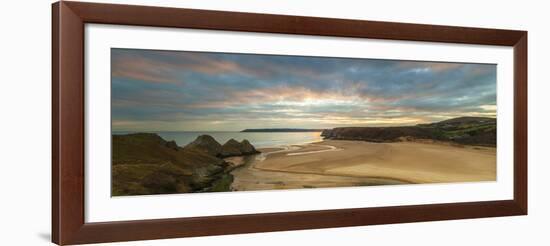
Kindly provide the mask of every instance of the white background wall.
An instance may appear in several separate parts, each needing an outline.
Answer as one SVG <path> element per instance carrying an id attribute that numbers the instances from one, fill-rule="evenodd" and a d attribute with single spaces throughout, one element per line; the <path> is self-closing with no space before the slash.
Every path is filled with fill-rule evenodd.
<path id="1" fill-rule="evenodd" d="M 114 1 L 95 0 L 98 2 L 111 2 L 207 9 L 360 19 L 529 30 L 529 216 L 359 227 L 195 238 L 120 243 L 115 245 L 273 245 L 313 244 L 318 245 L 484 245 L 549 245 L 548 228 L 550 217 L 550 199 L 548 190 L 550 186 L 550 163 L 545 153 L 548 147 L 546 139 L 550 139 L 548 128 L 549 82 L 547 69 L 550 52 L 550 33 L 547 23 L 550 19 L 545 1 L 457 1 L 419 0 L 349 1 L 289 0 L 267 1 L 257 0 L 225 1 L 177 0 L 154 1 L 150 0 Z M 50 77 L 51 73 L 50 36 L 50 1 L 38 0 L 29 1 L 6 1 L 2 3 L 0 49 L 1 73 L 0 86 L 0 167 L 0 200 L 0 245 L 47 245 L 50 240 L 50 126 Z"/>

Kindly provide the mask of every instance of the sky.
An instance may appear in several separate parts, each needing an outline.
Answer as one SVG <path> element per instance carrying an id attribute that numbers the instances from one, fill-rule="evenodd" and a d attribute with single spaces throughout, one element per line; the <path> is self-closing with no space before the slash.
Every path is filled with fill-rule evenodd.
<path id="1" fill-rule="evenodd" d="M 391 126 L 412 125 L 439 121 L 460 116 L 479 116 L 496 117 L 496 64 L 476 64 L 322 57 L 288 56 L 274 55 L 121 49 L 111 49 L 112 96 L 112 126 L 114 131 L 238 131 L 249 128 L 311 128 L 320 129 L 351 126 Z"/>

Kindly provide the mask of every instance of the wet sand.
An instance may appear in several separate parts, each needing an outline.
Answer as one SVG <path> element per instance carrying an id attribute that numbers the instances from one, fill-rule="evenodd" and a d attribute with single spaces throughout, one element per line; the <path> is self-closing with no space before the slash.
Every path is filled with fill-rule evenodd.
<path id="1" fill-rule="evenodd" d="M 483 181 L 496 181 L 496 148 L 487 147 L 461 146 L 437 143 L 402 142 L 392 143 L 375 143 L 359 141 L 327 140 L 322 142 L 300 145 L 294 145 L 283 148 L 275 148 L 263 149 L 261 154 L 242 160 L 241 166 L 233 171 L 234 179 L 232 186 L 233 190 L 256 190 L 331 187 L 377 185 L 412 183 L 437 183 Z"/>

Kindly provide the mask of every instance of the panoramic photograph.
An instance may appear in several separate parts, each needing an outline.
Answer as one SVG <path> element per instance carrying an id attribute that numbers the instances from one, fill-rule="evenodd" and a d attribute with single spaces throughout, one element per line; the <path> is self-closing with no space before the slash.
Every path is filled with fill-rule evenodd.
<path id="1" fill-rule="evenodd" d="M 322 188 L 496 181 L 497 116 L 496 93 L 496 64 L 488 64 L 279 55 L 128 49 L 112 48 L 111 53 L 111 127 L 112 131 L 111 196 L 117 196 Z"/>

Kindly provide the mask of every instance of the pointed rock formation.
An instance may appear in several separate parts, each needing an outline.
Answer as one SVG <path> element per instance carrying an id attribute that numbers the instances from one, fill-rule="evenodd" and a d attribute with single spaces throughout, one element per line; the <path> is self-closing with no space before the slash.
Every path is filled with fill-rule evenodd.
<path id="1" fill-rule="evenodd" d="M 178 151 L 179 149 L 178 145 L 177 144 L 174 140 L 170 141 L 167 141 L 165 144 L 165 146 L 171 149 Z"/>
<path id="2" fill-rule="evenodd" d="M 220 155 L 219 156 L 223 158 L 226 157 L 234 156 L 247 155 L 259 153 L 249 141 L 245 139 L 239 143 L 239 142 L 233 139 L 229 139 L 222 147 L 222 151 Z"/>
<path id="3" fill-rule="evenodd" d="M 112 182 L 111 191 L 114 196 L 155 194 L 167 194 L 174 193 L 227 191 L 231 190 L 231 183 L 233 179 L 229 165 L 222 157 L 235 156 L 258 153 L 254 147 L 246 140 L 239 142 L 233 139 L 230 140 L 222 146 L 212 137 L 208 135 L 199 136 L 194 141 L 183 148 L 179 147 L 175 141 L 166 141 L 156 134 L 150 133 L 135 133 L 137 134 L 112 135 Z"/>
<path id="4" fill-rule="evenodd" d="M 142 133 L 118 135 L 112 135 L 112 182 L 111 191 L 114 196 L 131 195 L 162 194 L 192 192 L 198 192 L 204 189 L 209 189 L 215 181 L 223 178 L 227 175 L 225 172 L 227 165 L 225 161 L 212 155 L 203 150 L 189 150 L 178 147 L 175 141 L 166 141 L 156 134 Z"/>
<path id="5" fill-rule="evenodd" d="M 247 155 L 260 153 L 255 148 L 248 140 L 244 139 L 240 144 L 241 145 L 240 149 L 242 154 Z"/>
<path id="6" fill-rule="evenodd" d="M 237 156 L 242 154 L 241 150 L 241 144 L 237 141 L 233 139 L 229 139 L 222 147 L 221 157 Z"/>
<path id="7" fill-rule="evenodd" d="M 222 146 L 212 137 L 208 135 L 199 135 L 194 141 L 190 143 L 186 146 L 185 147 L 186 150 L 196 150 L 204 152 L 212 156 L 219 156 L 222 151 Z"/>

